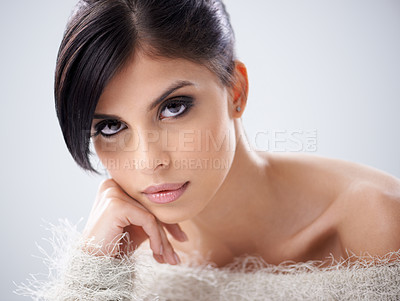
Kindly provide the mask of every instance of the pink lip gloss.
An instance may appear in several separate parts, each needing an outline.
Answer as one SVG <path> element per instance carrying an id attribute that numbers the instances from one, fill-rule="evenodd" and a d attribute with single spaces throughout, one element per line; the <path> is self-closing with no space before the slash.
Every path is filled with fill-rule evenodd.
<path id="1" fill-rule="evenodd" d="M 190 182 L 186 182 L 179 188 L 175 190 L 166 190 L 153 193 L 145 193 L 145 194 L 150 201 L 159 204 L 165 204 L 173 202 L 179 198 L 185 191 L 189 183 Z"/>

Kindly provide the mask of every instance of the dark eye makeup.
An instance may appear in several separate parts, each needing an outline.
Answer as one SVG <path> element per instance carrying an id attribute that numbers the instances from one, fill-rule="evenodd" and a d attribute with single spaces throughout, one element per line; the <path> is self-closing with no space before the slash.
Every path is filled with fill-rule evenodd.
<path id="1" fill-rule="evenodd" d="M 184 96 L 178 96 L 180 97 L 175 97 L 164 102 L 159 108 L 157 115 L 159 120 L 168 119 L 175 119 L 180 118 L 187 114 L 194 105 L 194 100 L 192 97 Z M 99 135 L 99 134 L 105 138 L 109 138 L 116 135 L 128 127 L 123 121 L 116 119 L 104 119 L 94 125 L 94 134 L 90 136 L 95 137 Z M 163 116 L 163 111 L 168 111 L 167 116 Z"/>

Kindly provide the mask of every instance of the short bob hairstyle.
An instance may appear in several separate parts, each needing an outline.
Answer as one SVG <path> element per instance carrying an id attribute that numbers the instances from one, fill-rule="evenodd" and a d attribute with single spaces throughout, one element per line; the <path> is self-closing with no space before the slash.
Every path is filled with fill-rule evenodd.
<path id="1" fill-rule="evenodd" d="M 86 171 L 98 173 L 91 164 L 89 157 L 92 154 L 90 150 L 90 133 L 93 116 L 99 99 L 106 85 L 134 53 L 138 49 L 152 57 L 183 58 L 203 65 L 216 74 L 225 86 L 232 86 L 234 78 L 235 58 L 234 44 L 235 40 L 229 17 L 222 0 L 80 0 L 67 25 L 58 53 L 55 76 L 55 103 L 57 115 L 68 150 L 78 165 Z"/>

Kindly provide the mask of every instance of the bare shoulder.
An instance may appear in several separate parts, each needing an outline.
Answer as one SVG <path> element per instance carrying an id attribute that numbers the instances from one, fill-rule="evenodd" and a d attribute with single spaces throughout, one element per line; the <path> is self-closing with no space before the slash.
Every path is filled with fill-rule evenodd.
<path id="1" fill-rule="evenodd" d="M 272 163 L 278 166 L 283 166 L 284 175 L 297 180 L 291 182 L 296 182 L 309 191 L 313 191 L 306 196 L 315 200 L 315 204 L 325 197 L 330 205 L 335 204 L 335 222 L 342 249 L 358 255 L 368 254 L 373 255 L 384 255 L 392 251 L 400 251 L 400 179 L 378 169 L 361 164 L 342 160 L 306 154 L 274 154 L 270 156 Z"/>
<path id="2" fill-rule="evenodd" d="M 388 179 L 388 185 L 377 185 L 375 182 L 365 181 L 354 182 L 348 190 L 343 194 L 340 201 L 342 217 L 338 226 L 343 248 L 357 255 L 369 254 L 370 255 L 384 255 L 390 252 L 400 250 L 400 183 L 396 183 Z"/>
<path id="3" fill-rule="evenodd" d="M 287 176 L 293 176 L 297 180 L 301 180 L 302 184 L 307 186 L 316 185 L 321 185 L 321 187 L 327 188 L 337 195 L 347 191 L 359 191 L 362 183 L 366 187 L 375 187 L 379 190 L 380 189 L 397 192 L 399 191 L 400 179 L 378 169 L 365 165 L 354 162 L 304 153 L 269 153 L 264 155 L 266 159 L 270 162 L 272 166 L 276 166 L 279 172 Z"/>

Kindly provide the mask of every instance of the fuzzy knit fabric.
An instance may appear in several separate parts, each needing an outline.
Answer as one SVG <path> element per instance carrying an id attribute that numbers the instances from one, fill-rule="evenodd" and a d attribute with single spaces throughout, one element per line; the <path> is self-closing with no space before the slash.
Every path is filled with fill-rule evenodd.
<path id="1" fill-rule="evenodd" d="M 360 258 L 339 262 L 334 262 L 328 267 L 318 266 L 318 262 L 312 262 L 275 265 L 269 265 L 257 257 L 247 256 L 240 258 L 227 267 L 219 268 L 208 265 L 181 264 L 175 266 L 157 263 L 153 258 L 149 249 L 138 248 L 132 255 L 115 258 L 83 252 L 79 231 L 65 219 L 57 225 L 51 225 L 50 230 L 52 234 L 50 241 L 52 249 L 50 253 L 41 248 L 49 272 L 43 280 L 34 276 L 24 284 L 20 284 L 15 292 L 20 295 L 29 296 L 35 300 L 58 301 L 90 301 L 171 300 L 230 300 L 358 300 L 400 300 L 400 260 L 389 260 L 390 256 L 399 254 L 389 254 L 385 257 L 377 258 L 373 261 Z"/>

